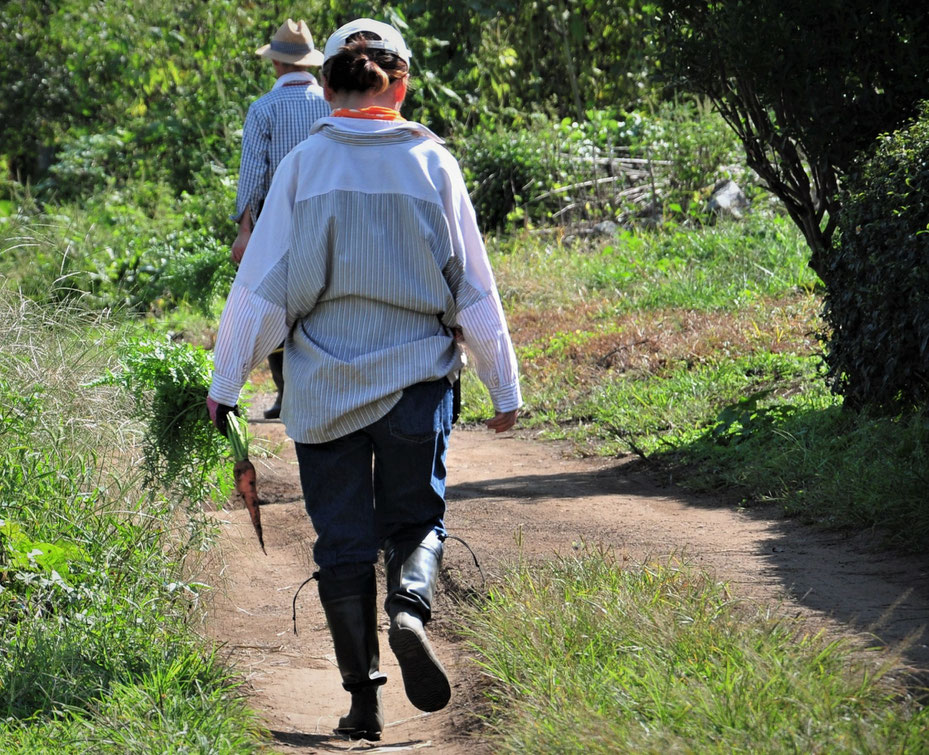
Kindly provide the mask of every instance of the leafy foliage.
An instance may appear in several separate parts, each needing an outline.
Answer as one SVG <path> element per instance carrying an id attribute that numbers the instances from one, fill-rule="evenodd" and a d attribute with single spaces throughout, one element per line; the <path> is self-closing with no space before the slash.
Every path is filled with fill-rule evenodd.
<path id="1" fill-rule="evenodd" d="M 733 177 L 733 165 L 737 165 L 737 142 L 720 118 L 699 103 L 686 100 L 661 106 L 656 116 L 636 112 L 618 113 L 611 110 L 588 110 L 582 122 L 566 118 L 556 122 L 539 116 L 522 126 L 505 129 L 480 127 L 453 142 L 453 149 L 458 152 L 479 221 L 485 230 L 540 223 L 567 224 L 593 218 L 630 219 L 650 210 L 657 213 L 687 215 L 698 212 L 710 188 L 722 177 Z M 746 175 L 735 176 L 747 187 Z"/>
<path id="2" fill-rule="evenodd" d="M 910 128 L 882 137 L 866 159 L 852 172 L 845 187 L 847 195 L 840 218 L 841 238 L 837 253 L 828 259 L 827 276 L 831 283 L 825 301 L 825 319 L 831 329 L 826 352 L 832 389 L 844 397 L 848 406 L 867 406 L 890 412 L 929 404 L 929 106 L 925 107 L 922 118 Z"/>
<path id="3" fill-rule="evenodd" d="M 122 142 L 121 154 L 88 165 L 89 173 L 78 184 L 129 174 L 146 181 L 164 181 L 177 192 L 193 190 L 197 177 L 214 170 L 236 170 L 238 158 L 237 132 L 249 102 L 267 88 L 271 78 L 270 67 L 253 53 L 288 15 L 306 18 L 319 47 L 338 25 L 354 17 L 376 15 L 403 28 L 414 50 L 414 87 L 407 110 L 443 134 L 486 120 L 520 121 L 523 113 L 538 111 L 582 120 L 588 108 L 640 106 L 652 92 L 646 79 L 654 68 L 651 37 L 647 30 L 652 5 L 642 0 L 553 0 L 543 3 L 488 0 L 458 5 L 425 0 L 412 0 L 373 8 L 356 0 L 316 0 L 298 11 L 275 4 L 243 4 L 230 0 L 74 1 L 23 0 L 16 12 L 0 20 L 6 60 L 10 62 L 0 73 L 0 141 L 16 175 L 36 179 L 55 161 L 68 163 L 58 174 L 79 168 L 92 141 Z"/>
<path id="4" fill-rule="evenodd" d="M 484 229 L 502 228 L 512 220 L 527 218 L 526 204 L 533 194 L 538 194 L 560 180 L 571 179 L 564 169 L 567 161 L 558 154 L 557 145 L 550 130 L 519 130 L 513 133 L 480 131 L 471 136 L 461 145 L 464 161 L 464 170 L 479 222 Z M 528 210 L 529 216 L 537 220 L 558 207 L 556 199 L 545 203 L 537 203 Z"/>
<path id="5" fill-rule="evenodd" d="M 79 166 L 80 154 L 89 145 L 110 159 L 93 163 L 93 173 L 166 181 L 178 192 L 192 189 L 197 175 L 214 167 L 224 169 L 237 161 L 235 125 L 241 123 L 249 99 L 237 96 L 241 90 L 257 94 L 262 89 L 261 76 L 270 72 L 267 64 L 254 57 L 254 48 L 273 32 L 269 18 L 276 9 L 259 6 L 247 11 L 231 0 L 155 2 L 71 0 L 50 4 L 44 0 L 24 0 L 16 14 L 6 14 L 2 22 L 5 58 L 14 62 L 0 73 L 0 142 L 14 161 L 13 168 L 25 178 L 39 176 L 44 166 L 36 162 L 39 155 L 63 146 L 67 171 Z M 94 139 L 119 140 L 123 146 L 119 153 L 92 143 Z"/>
<path id="6" fill-rule="evenodd" d="M 435 126 L 442 133 L 458 132 L 463 126 L 524 125 L 538 111 L 552 117 L 583 120 L 586 110 L 610 107 L 632 108 L 647 102 L 654 92 L 648 77 L 656 68 L 649 25 L 654 5 L 646 0 L 549 0 L 545 2 L 485 0 L 454 4 L 425 0 L 411 0 L 385 8 L 385 16 L 407 31 L 414 47 L 414 90 L 409 104 L 414 117 Z M 337 17 L 343 21 L 354 15 L 370 15 L 370 5 L 347 1 L 338 8 Z M 318 19 L 324 27 L 332 22 L 331 11 Z"/>
<path id="7" fill-rule="evenodd" d="M 201 499 L 212 489 L 213 470 L 228 456 L 228 443 L 214 428 L 209 418 L 205 402 L 211 379 L 212 361 L 210 354 L 199 347 L 167 340 L 129 344 L 122 358 L 122 368 L 119 374 L 108 379 L 123 385 L 133 397 L 136 418 L 147 425 L 143 446 L 147 481 L 167 490 L 175 488 L 194 501 Z"/>

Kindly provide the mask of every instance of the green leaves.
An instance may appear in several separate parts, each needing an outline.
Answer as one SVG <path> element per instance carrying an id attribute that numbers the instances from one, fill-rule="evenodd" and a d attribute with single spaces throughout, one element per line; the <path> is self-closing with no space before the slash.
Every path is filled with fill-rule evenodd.
<path id="1" fill-rule="evenodd" d="M 828 261 L 825 318 L 830 329 L 826 353 L 832 390 L 845 397 L 848 406 L 867 407 L 892 414 L 915 407 L 925 408 L 929 402 L 929 237 L 923 232 L 929 224 L 929 108 L 924 106 L 922 118 L 909 129 L 882 136 L 868 156 L 861 159 L 845 185 L 846 198 L 839 220 L 841 236 L 836 252 Z"/>
<path id="2" fill-rule="evenodd" d="M 123 385 L 133 398 L 136 418 L 145 424 L 144 456 L 147 479 L 165 490 L 175 489 L 194 502 L 214 492 L 213 471 L 224 459 L 228 450 L 225 439 L 215 431 L 209 418 L 205 402 L 211 379 L 212 356 L 201 347 L 167 340 L 129 344 L 122 356 L 120 373 L 106 379 Z"/>
<path id="3" fill-rule="evenodd" d="M 248 458 L 249 436 L 248 424 L 247 419 L 231 412 L 228 416 L 228 436 L 232 449 L 234 461 L 238 462 Z"/>
<path id="4" fill-rule="evenodd" d="M 87 562 L 87 553 L 78 543 L 62 539 L 55 542 L 34 541 L 15 523 L 7 519 L 0 519 L 0 572 L 4 573 L 10 581 L 24 585 L 25 594 L 29 593 L 34 581 L 33 577 L 41 577 L 40 587 L 58 586 L 67 591 L 72 590 L 76 575 L 71 572 L 72 564 Z"/>

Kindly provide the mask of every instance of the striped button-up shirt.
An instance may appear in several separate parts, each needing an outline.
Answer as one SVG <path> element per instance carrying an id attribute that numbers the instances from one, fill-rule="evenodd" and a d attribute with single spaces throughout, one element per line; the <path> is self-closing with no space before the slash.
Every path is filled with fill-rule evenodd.
<path id="1" fill-rule="evenodd" d="M 289 435 L 298 442 L 319 443 L 340 437 L 380 419 L 397 403 L 404 388 L 422 381 L 452 378 L 462 366 L 461 351 L 450 330 L 459 327 L 477 374 L 488 389 L 496 411 L 509 411 L 521 405 L 516 359 L 487 255 L 458 164 L 433 133 L 419 124 L 329 117 L 316 122 L 312 134 L 281 162 L 223 312 L 216 341 L 211 398 L 233 406 L 249 374 L 285 337 L 283 419 Z"/>
<path id="2" fill-rule="evenodd" d="M 307 137 L 314 122 L 330 114 L 330 107 L 324 98 L 322 89 L 312 75 L 307 72 L 299 71 L 284 74 L 277 79 L 272 90 L 253 102 L 247 112 L 242 135 L 242 148 L 234 220 L 239 221 L 247 209 L 251 210 L 252 219 L 257 218 L 269 189 L 273 175 L 282 159 L 294 146 Z"/>

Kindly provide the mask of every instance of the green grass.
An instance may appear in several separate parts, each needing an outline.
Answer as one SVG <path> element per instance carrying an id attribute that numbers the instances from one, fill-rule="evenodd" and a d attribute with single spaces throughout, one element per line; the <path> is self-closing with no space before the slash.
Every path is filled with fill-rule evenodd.
<path id="1" fill-rule="evenodd" d="M 647 377 L 623 377 L 600 385 L 579 408 L 583 415 L 589 416 L 599 435 L 606 443 L 617 438 L 647 454 L 679 445 L 702 434 L 707 427 L 715 426 L 720 409 L 737 403 L 743 397 L 766 391 L 787 391 L 800 385 L 805 388 L 812 384 L 818 371 L 818 361 L 812 358 L 786 354 L 759 353 L 751 356 L 723 359 L 716 363 L 693 365 L 682 363 Z"/>
<path id="2" fill-rule="evenodd" d="M 463 621 L 484 674 L 490 679 L 488 724 L 494 735 L 494 752 L 533 753 L 664 753 L 929 752 L 929 713 L 883 680 L 881 669 L 846 645 L 803 633 L 802 627 L 731 597 L 726 587 L 674 562 L 619 565 L 609 553 L 584 552 L 542 564 L 519 563 L 512 567 L 484 604 L 473 607 Z"/>
<path id="3" fill-rule="evenodd" d="M 579 453 L 606 455 L 637 453 L 674 472 L 674 478 L 691 489 L 736 491 L 746 505 L 765 503 L 805 520 L 847 530 L 877 529 L 899 548 L 922 550 L 929 534 L 929 508 L 925 504 L 929 427 L 923 415 L 880 418 L 843 411 L 841 398 L 832 395 L 822 376 L 820 303 L 816 278 L 806 266 L 808 254 L 797 232 L 784 218 L 757 216 L 746 223 L 687 230 L 673 227 L 617 237 L 568 250 L 552 236 L 500 238 L 490 245 L 520 363 L 525 406 L 519 424 L 537 436 L 572 440 Z M 492 410 L 473 374 L 465 373 L 463 418 L 469 421 L 488 416 Z"/>
<path id="4" fill-rule="evenodd" d="M 566 246 L 555 236 L 532 237 L 518 236 L 491 240 L 487 246 L 495 256 L 494 261 L 503 297 L 515 307 L 527 302 L 535 306 L 574 306 L 592 300 L 602 300 L 602 318 L 644 309 L 684 307 L 701 310 L 733 310 L 760 298 L 812 290 L 819 281 L 807 265 L 809 253 L 797 229 L 786 218 L 757 216 L 742 223 L 722 223 L 717 226 L 689 230 L 674 225 L 656 231 L 620 232 L 615 238 Z"/>
<path id="5" fill-rule="evenodd" d="M 142 440 L 131 417 L 129 396 L 97 380 L 112 364 L 124 333 L 99 316 L 70 305 L 47 307 L 6 292 L 0 296 L 0 333 L 6 350 L 0 369 L 0 625 L 4 627 L 0 650 L 0 740 L 3 752 L 44 752 L 54 743 L 54 752 L 184 752 L 245 753 L 256 749 L 259 738 L 254 717 L 246 710 L 237 682 L 187 624 L 198 613 L 204 586 L 191 569 L 200 551 L 209 546 L 213 531 L 197 506 L 184 506 L 156 486 L 146 485 L 140 460 Z"/>
<path id="6" fill-rule="evenodd" d="M 32 198 L 26 193 L 17 198 L 17 213 L 0 221 L 0 287 L 14 290 L 38 301 L 81 301 L 84 307 L 161 315 L 179 306 L 202 316 L 213 316 L 235 275 L 230 261 L 227 240 L 185 209 L 186 199 L 164 200 L 156 206 L 143 210 L 129 195 L 118 192 L 91 196 L 81 203 L 47 207 L 44 212 L 34 205 Z M 145 186 L 139 185 L 136 193 L 141 195 Z"/>
<path id="7" fill-rule="evenodd" d="M 923 553 L 929 534 L 929 508 L 925 494 L 929 486 L 929 420 L 918 415 L 888 418 L 844 413 L 838 401 L 822 397 L 817 402 L 812 391 L 793 400 L 773 403 L 767 412 L 741 405 L 705 431 L 671 444 L 668 450 L 653 457 L 656 462 L 686 468 L 685 481 L 693 489 L 742 491 L 750 501 L 778 504 L 786 513 L 810 522 L 855 531 L 874 529 L 896 547 Z"/>

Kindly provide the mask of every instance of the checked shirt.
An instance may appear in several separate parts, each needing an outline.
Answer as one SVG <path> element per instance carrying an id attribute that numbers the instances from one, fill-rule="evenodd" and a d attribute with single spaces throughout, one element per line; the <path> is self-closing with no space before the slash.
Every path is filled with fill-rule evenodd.
<path id="1" fill-rule="evenodd" d="M 252 103 L 248 110 L 243 130 L 241 161 L 234 220 L 239 221 L 247 209 L 251 210 L 253 222 L 257 219 L 270 186 L 273 175 L 282 159 L 300 142 L 307 137 L 314 122 L 330 114 L 330 107 L 324 98 L 322 90 L 313 76 L 307 72 L 292 72 L 279 77 L 270 91 Z"/>

